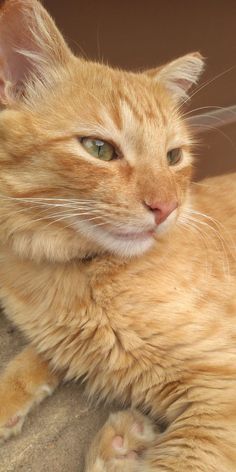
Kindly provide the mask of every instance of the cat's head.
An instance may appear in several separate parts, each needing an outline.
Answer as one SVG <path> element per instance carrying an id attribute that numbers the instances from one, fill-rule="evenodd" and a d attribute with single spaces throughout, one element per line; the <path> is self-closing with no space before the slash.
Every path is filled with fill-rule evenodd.
<path id="1" fill-rule="evenodd" d="M 88 62 L 72 54 L 49 15 L 36 0 L 6 0 L 0 12 L 0 99 L 4 108 L 0 115 L 0 184 L 1 188 L 0 213 L 1 238 L 21 255 L 37 258 L 46 257 L 55 260 L 66 260 L 107 251 L 122 256 L 138 255 L 149 249 L 159 236 L 172 227 L 185 207 L 191 173 L 191 139 L 181 113 L 183 101 L 187 100 L 187 91 L 197 80 L 203 68 L 203 60 L 198 53 L 189 54 L 159 68 L 140 73 L 117 70 L 102 64 Z"/>

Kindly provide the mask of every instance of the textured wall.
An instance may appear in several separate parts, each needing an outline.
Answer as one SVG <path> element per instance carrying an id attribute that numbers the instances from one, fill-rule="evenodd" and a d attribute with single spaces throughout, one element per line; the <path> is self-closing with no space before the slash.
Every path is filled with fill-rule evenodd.
<path id="1" fill-rule="evenodd" d="M 100 59 L 113 65 L 133 69 L 138 69 L 158 65 L 187 52 L 198 50 L 207 58 L 207 68 L 201 83 L 215 78 L 219 74 L 223 74 L 197 93 L 193 98 L 190 108 L 195 108 L 207 106 L 224 106 L 236 103 L 236 0 L 230 0 L 76 0 L 45 0 L 44 3 L 53 16 L 64 33 L 71 47 L 78 53 L 82 53 L 92 59 Z M 198 176 L 209 175 L 232 171 L 236 171 L 236 121 L 235 124 L 201 137 L 201 144 L 196 151 L 198 158 Z"/>

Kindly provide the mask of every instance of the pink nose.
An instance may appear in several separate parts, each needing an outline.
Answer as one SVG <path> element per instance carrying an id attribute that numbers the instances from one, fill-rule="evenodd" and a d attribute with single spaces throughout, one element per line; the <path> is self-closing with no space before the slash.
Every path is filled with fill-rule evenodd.
<path id="1" fill-rule="evenodd" d="M 158 225 L 165 221 L 170 214 L 178 207 L 178 202 L 176 201 L 172 201 L 167 203 L 159 202 L 153 202 L 145 203 L 148 208 L 154 213 L 155 219 L 156 224 Z"/>

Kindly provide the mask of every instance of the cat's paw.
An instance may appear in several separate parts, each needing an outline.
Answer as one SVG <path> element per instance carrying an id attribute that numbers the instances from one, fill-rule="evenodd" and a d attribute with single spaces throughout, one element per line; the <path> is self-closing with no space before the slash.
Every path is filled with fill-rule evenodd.
<path id="1" fill-rule="evenodd" d="M 0 378 L 0 443 L 17 434 L 21 431 L 25 418 L 34 405 L 40 403 L 46 397 L 52 393 L 60 381 L 60 375 L 52 373 L 48 363 L 40 357 L 32 346 L 28 346 L 9 363 Z"/>
<path id="2" fill-rule="evenodd" d="M 145 465 L 144 452 L 150 447 L 157 434 L 154 429 L 153 425 L 149 419 L 135 410 L 128 410 L 109 415 L 111 416 L 99 432 L 91 446 L 87 460 L 86 472 L 136 472 L 140 471 L 145 472 L 149 472 Z"/>
<path id="3" fill-rule="evenodd" d="M 16 435 L 20 433 L 26 417 L 33 404 L 40 402 L 43 398 L 49 395 L 52 391 L 49 386 L 45 385 L 40 387 L 35 393 L 35 397 L 26 393 L 22 389 L 19 393 L 17 389 L 10 391 L 10 392 L 4 389 L 4 385 L 0 389 L 0 445 L 5 441 L 11 437 Z"/>
<path id="4" fill-rule="evenodd" d="M 2 424 L 0 424 L 0 445 L 6 440 L 12 436 L 19 434 L 22 428 L 24 422 L 25 416 L 26 415 L 21 415 L 20 414 L 9 417 L 9 419 Z"/>

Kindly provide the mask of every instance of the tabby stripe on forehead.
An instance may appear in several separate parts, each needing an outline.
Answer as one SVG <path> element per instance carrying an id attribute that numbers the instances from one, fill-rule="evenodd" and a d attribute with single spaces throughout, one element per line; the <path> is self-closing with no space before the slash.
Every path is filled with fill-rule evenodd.
<path id="1" fill-rule="evenodd" d="M 120 100 L 117 100 L 117 94 L 114 94 L 113 97 L 112 105 L 110 109 L 110 114 L 113 121 L 119 131 L 121 131 L 123 123 L 121 110 L 120 105 Z M 118 92 L 119 98 L 121 98 L 121 94 L 119 93 Z"/>
<path id="2" fill-rule="evenodd" d="M 157 99 L 156 102 L 157 106 L 155 110 L 152 104 L 149 100 L 148 101 L 146 96 L 146 105 L 145 107 L 144 101 L 141 105 L 139 102 L 139 105 L 140 109 L 142 105 L 143 110 L 138 110 L 136 105 L 132 99 L 126 94 L 123 92 L 120 96 L 121 103 L 126 103 L 136 119 L 142 124 L 148 119 L 152 120 L 156 120 L 157 118 L 157 113 L 159 113 L 161 121 L 163 121 L 163 124 L 166 124 L 167 121 L 162 109 L 161 105 L 159 103 Z"/>

